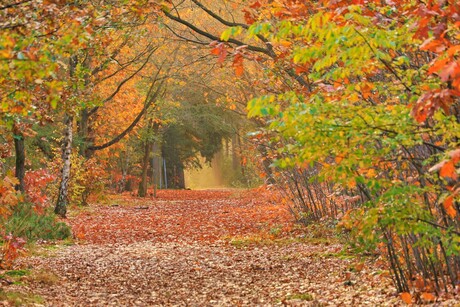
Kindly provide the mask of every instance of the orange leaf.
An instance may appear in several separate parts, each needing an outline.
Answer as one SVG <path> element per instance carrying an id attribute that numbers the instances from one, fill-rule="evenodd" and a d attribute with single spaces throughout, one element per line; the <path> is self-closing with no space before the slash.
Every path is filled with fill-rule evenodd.
<path id="1" fill-rule="evenodd" d="M 430 38 L 431 39 L 427 39 L 425 42 L 424 41 L 420 47 L 421 50 L 425 50 L 434 51 L 432 52 L 440 53 L 446 49 L 446 47 L 443 41 Z"/>
<path id="2" fill-rule="evenodd" d="M 344 158 L 344 156 L 340 155 L 339 155 L 335 157 L 335 162 L 338 164 L 342 163 L 341 162 Z"/>
<path id="3" fill-rule="evenodd" d="M 400 294 L 401 299 L 407 304 L 411 304 L 412 303 L 412 299 L 411 294 L 407 292 L 404 292 Z"/>
<path id="4" fill-rule="evenodd" d="M 453 205 L 453 196 L 450 196 L 446 198 L 443 203 L 444 209 L 445 209 L 447 214 L 451 217 L 455 217 L 457 213 Z"/>
<path id="5" fill-rule="evenodd" d="M 243 75 L 244 71 L 243 60 L 243 56 L 240 54 L 236 54 L 233 61 L 233 65 L 235 69 L 236 76 L 240 76 Z"/>
<path id="6" fill-rule="evenodd" d="M 458 178 L 457 177 L 455 166 L 453 161 L 451 160 L 450 160 L 441 167 L 440 172 L 440 176 L 443 177 L 448 177 L 454 179 Z"/>
<path id="7" fill-rule="evenodd" d="M 460 45 L 458 45 L 450 47 L 447 51 L 448 55 L 452 57 L 454 55 L 458 52 L 460 52 Z"/>
<path id="8" fill-rule="evenodd" d="M 428 74 L 433 74 L 431 73 L 437 72 L 442 69 L 442 68 L 446 66 L 447 62 L 451 59 L 448 58 L 444 58 L 446 59 L 436 60 L 431 66 L 428 71 Z"/>
<path id="9" fill-rule="evenodd" d="M 220 53 L 220 48 L 218 47 L 216 47 L 211 50 L 211 54 L 215 55 L 219 55 Z"/>
<path id="10" fill-rule="evenodd" d="M 244 71 L 244 69 L 242 65 L 238 65 L 240 66 L 235 66 L 235 73 L 237 77 L 238 75 L 238 77 L 242 75 L 243 75 Z"/>

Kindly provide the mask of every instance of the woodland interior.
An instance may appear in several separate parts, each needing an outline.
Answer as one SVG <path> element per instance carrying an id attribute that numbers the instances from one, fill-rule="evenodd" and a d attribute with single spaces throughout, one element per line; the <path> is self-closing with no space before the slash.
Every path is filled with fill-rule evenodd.
<path id="1" fill-rule="evenodd" d="M 377 306 L 414 305 L 460 306 L 460 2 L 445 0 L 326 0 L 310 1 L 288 0 L 0 0 L 0 306 L 28 305 L 257 306 Z"/>

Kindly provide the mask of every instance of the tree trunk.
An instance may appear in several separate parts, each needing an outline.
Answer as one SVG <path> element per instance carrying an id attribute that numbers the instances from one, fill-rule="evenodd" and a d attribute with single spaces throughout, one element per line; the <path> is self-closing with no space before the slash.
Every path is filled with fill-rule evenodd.
<path id="1" fill-rule="evenodd" d="M 152 180 L 154 187 L 154 196 L 156 199 L 157 195 L 157 192 L 158 186 L 161 181 L 161 151 L 159 150 L 158 143 L 155 141 L 152 146 L 153 157 L 152 160 Z"/>
<path id="2" fill-rule="evenodd" d="M 16 190 L 23 192 L 25 191 L 24 176 L 25 178 L 25 153 L 24 138 L 23 134 L 19 131 L 17 127 L 14 127 L 14 134 L 15 156 L 16 159 L 15 164 L 15 175 L 19 182 L 16 186 Z"/>
<path id="3" fill-rule="evenodd" d="M 232 164 L 233 170 L 238 170 L 241 166 L 240 156 L 238 151 L 239 149 L 238 141 L 237 136 L 235 133 L 232 137 L 231 145 L 232 151 Z"/>
<path id="4" fill-rule="evenodd" d="M 272 162 L 268 155 L 268 153 L 266 149 L 263 145 L 259 145 L 258 147 L 258 151 L 259 151 L 262 157 L 262 164 L 267 178 L 265 183 L 268 184 L 274 184 L 276 183 L 273 176 L 273 172 L 271 166 L 270 166 Z"/>
<path id="5" fill-rule="evenodd" d="M 141 181 L 139 186 L 138 195 L 140 197 L 145 197 L 147 196 L 147 192 L 148 180 L 147 181 L 148 176 L 148 172 L 149 158 L 151 146 L 150 146 L 149 142 L 146 142 L 144 146 L 144 155 L 142 165 L 142 176 Z"/>
<path id="6" fill-rule="evenodd" d="M 88 108 L 84 108 L 80 113 L 80 119 L 78 123 L 78 134 L 81 140 L 81 143 L 79 151 L 80 155 L 88 159 L 92 156 L 93 152 L 88 150 L 87 148 L 93 144 L 89 143 L 91 142 L 90 137 L 90 117 Z"/>
<path id="7" fill-rule="evenodd" d="M 65 123 L 64 138 L 62 146 L 62 155 L 63 165 L 62 169 L 61 180 L 58 197 L 54 212 L 58 215 L 64 218 L 66 217 L 68 198 L 68 188 L 70 176 L 71 164 L 71 157 L 72 145 L 73 133 L 72 129 L 73 117 L 66 115 L 64 121 Z"/>
<path id="8" fill-rule="evenodd" d="M 180 189 L 185 189 L 185 177 L 184 168 L 180 166 L 179 166 L 177 170 L 177 174 L 178 182 L 177 182 L 179 190 Z"/>
<path id="9" fill-rule="evenodd" d="M 128 171 L 129 161 L 129 156 L 128 152 L 124 151 L 120 154 L 120 164 L 121 172 L 122 176 L 120 180 L 117 184 L 117 191 L 118 193 L 122 193 L 126 190 L 127 182 Z"/>

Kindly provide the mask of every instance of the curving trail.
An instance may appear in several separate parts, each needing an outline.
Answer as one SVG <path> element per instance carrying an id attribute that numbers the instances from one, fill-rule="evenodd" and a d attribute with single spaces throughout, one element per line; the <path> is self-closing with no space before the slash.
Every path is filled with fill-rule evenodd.
<path id="1" fill-rule="evenodd" d="M 371 263 L 361 263 L 351 257 L 337 257 L 343 247 L 336 243 L 314 240 L 293 230 L 289 214 L 284 207 L 271 202 L 265 191 L 244 192 L 236 190 L 219 191 L 161 191 L 158 199 L 141 199 L 125 195 L 109 199 L 108 204 L 92 206 L 69 218 L 78 244 L 22 259 L 18 265 L 31 267 L 35 272 L 47 272 L 57 279 L 32 278 L 21 286 L 9 286 L 20 291 L 30 291 L 43 297 L 46 305 L 61 306 L 260 306 L 286 305 L 299 306 L 339 305 L 346 306 L 396 305 L 400 303 L 388 278 L 383 276 Z"/>

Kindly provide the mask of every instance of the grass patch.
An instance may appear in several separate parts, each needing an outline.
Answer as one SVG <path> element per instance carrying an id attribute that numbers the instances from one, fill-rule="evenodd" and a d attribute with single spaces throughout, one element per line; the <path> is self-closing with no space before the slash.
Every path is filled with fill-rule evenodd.
<path id="1" fill-rule="evenodd" d="M 326 253 L 319 255 L 325 258 L 337 258 L 343 260 L 354 259 L 358 257 L 357 255 L 352 254 L 344 248 L 344 249 L 338 252 L 332 252 Z"/>
<path id="2" fill-rule="evenodd" d="M 284 246 L 296 243 L 307 242 L 304 238 L 291 237 L 273 238 L 264 236 L 256 235 L 248 236 L 226 238 L 225 240 L 231 245 L 238 248 L 243 248 L 251 246 L 268 246 L 273 245 L 280 246 Z"/>
<path id="3" fill-rule="evenodd" d="M 31 305 L 38 304 L 44 304 L 44 300 L 41 296 L 29 293 L 18 292 L 14 291 L 4 291 L 4 290 L 0 288 L 0 301 L 2 302 L 6 302 L 10 305 L 17 306 Z"/>
<path id="4" fill-rule="evenodd" d="M 28 277 L 27 278 L 28 281 L 37 282 L 35 283 L 40 283 L 51 286 L 57 284 L 60 280 L 60 278 L 55 274 L 49 271 L 41 270 L 36 272 L 35 272 Z"/>
<path id="5" fill-rule="evenodd" d="M 286 228 L 285 226 L 277 224 L 271 225 L 264 224 L 260 228 L 260 232 L 243 236 L 228 237 L 222 238 L 231 245 L 239 248 L 243 248 L 256 245 L 260 246 L 273 245 L 277 245 L 282 246 L 297 243 L 302 243 L 314 245 L 327 245 L 344 243 L 344 238 L 337 232 L 335 228 L 327 224 L 307 225 L 296 224 L 291 228 Z M 336 255 L 345 259 L 347 255 Z"/>
<path id="6" fill-rule="evenodd" d="M 25 270 L 11 270 L 4 272 L 1 276 L 0 274 L 0 279 L 4 279 L 14 284 L 19 285 L 27 284 L 29 282 L 46 284 L 51 286 L 56 284 L 61 280 L 57 275 L 50 271 L 42 270 L 37 271 Z"/>
<path id="7" fill-rule="evenodd" d="M 75 244 L 73 238 L 69 238 L 64 240 L 50 243 L 40 243 L 40 244 L 33 242 L 29 243 L 26 245 L 27 255 L 38 256 L 38 257 L 49 258 L 56 257 L 56 252 L 62 249 L 67 246 L 70 246 Z"/>
<path id="8" fill-rule="evenodd" d="M 18 285 L 22 285 L 25 278 L 31 274 L 31 270 L 9 270 L 11 271 L 7 271 L 0 275 L 0 279 L 4 279 L 13 284 Z"/>
<path id="9" fill-rule="evenodd" d="M 14 277 L 21 277 L 26 276 L 31 274 L 31 271 L 29 270 L 11 270 L 4 273 L 5 276 Z"/>
<path id="10" fill-rule="evenodd" d="M 296 300 L 309 301 L 313 301 L 314 299 L 314 298 L 311 294 L 307 293 L 296 293 L 294 294 L 288 295 L 286 298 L 286 300 Z"/>

